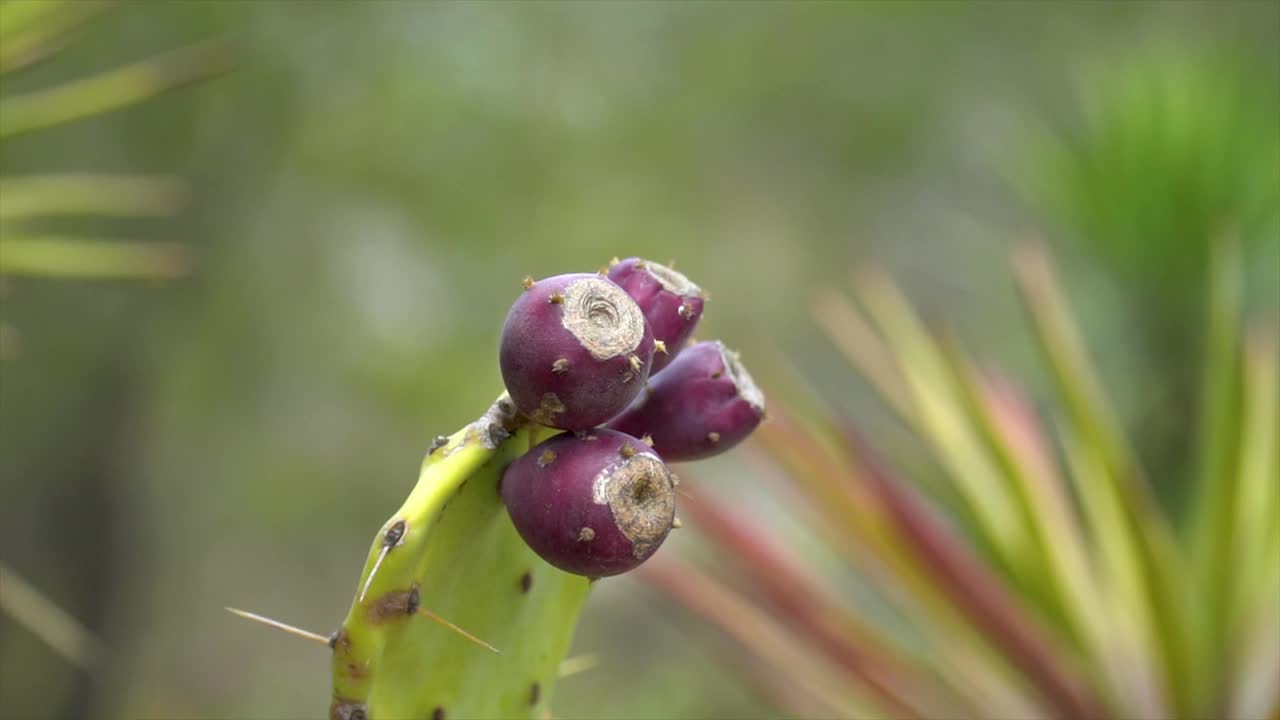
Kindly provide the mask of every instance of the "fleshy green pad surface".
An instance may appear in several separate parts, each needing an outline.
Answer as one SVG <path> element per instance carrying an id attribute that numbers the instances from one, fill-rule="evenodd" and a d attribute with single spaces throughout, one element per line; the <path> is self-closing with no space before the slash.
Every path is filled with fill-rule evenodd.
<path id="1" fill-rule="evenodd" d="M 529 448 L 541 427 L 518 428 L 502 398 L 487 415 L 456 434 L 425 459 L 418 483 L 400 510 L 393 515 L 375 537 L 349 613 L 334 641 L 332 718 L 343 720 L 516 718 L 544 716 L 589 585 L 588 579 L 560 572 L 537 557 L 516 533 L 499 498 L 498 484 L 502 468 Z M 413 610 L 415 603 L 499 648 L 496 655 Z M 404 528 L 397 544 L 384 553 L 389 532 L 394 543 L 400 521 Z M 376 563 L 378 568 L 371 582 L 369 576 Z"/>

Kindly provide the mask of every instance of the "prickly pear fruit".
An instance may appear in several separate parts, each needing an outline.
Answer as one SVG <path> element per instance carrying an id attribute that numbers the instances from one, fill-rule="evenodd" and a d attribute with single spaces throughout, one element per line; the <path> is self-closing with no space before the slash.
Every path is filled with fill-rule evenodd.
<path id="1" fill-rule="evenodd" d="M 661 459 L 642 441 L 620 432 L 601 429 L 585 435 L 561 434 L 537 445 L 506 468 L 501 483 L 501 496 L 515 527 L 527 544 L 548 563 L 564 571 L 593 578 L 615 575 L 634 568 L 652 555 L 665 539 L 674 522 L 675 497 L 674 478 Z"/>
<path id="2" fill-rule="evenodd" d="M 537 423 L 566 430 L 581 431 L 597 426 L 625 409 L 643 388 L 651 368 L 654 346 L 653 337 L 638 304 L 617 285 L 598 274 L 563 274 L 535 282 L 527 277 L 524 292 L 512 305 L 503 328 L 499 357 L 504 384 L 519 411 Z"/>
<path id="3" fill-rule="evenodd" d="M 607 276 L 620 286 L 637 302 L 649 323 L 654 337 L 666 349 L 655 354 L 651 374 L 655 374 L 670 363 L 687 343 L 697 325 L 702 313 L 704 301 L 704 292 L 684 275 L 667 266 L 638 258 L 630 258 L 611 264 Z"/>
<path id="4" fill-rule="evenodd" d="M 627 411 L 610 422 L 607 427 L 633 435 L 651 437 L 654 449 L 665 459 L 672 462 L 694 460 L 716 455 L 736 445 L 756 428 L 764 415 L 764 396 L 741 363 L 738 354 L 729 350 L 719 341 L 706 341 L 690 346 L 662 372 L 651 380 L 647 391 Z"/>

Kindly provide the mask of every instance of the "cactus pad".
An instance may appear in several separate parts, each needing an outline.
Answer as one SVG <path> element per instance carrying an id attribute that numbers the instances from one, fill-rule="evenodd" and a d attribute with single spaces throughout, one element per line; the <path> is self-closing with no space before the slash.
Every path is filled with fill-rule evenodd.
<path id="1" fill-rule="evenodd" d="M 549 432 L 538 425 L 523 425 L 505 394 L 484 416 L 433 448 L 423 463 L 418 482 L 403 505 L 376 535 L 348 615 L 333 637 L 333 691 L 330 720 L 378 720 L 384 718 L 542 717 L 546 709 L 590 583 L 585 578 L 564 573 L 540 560 L 516 533 L 502 504 L 497 486 L 503 468 Z M 426 611 L 445 618 L 500 650 L 494 654 L 423 616 Z"/>

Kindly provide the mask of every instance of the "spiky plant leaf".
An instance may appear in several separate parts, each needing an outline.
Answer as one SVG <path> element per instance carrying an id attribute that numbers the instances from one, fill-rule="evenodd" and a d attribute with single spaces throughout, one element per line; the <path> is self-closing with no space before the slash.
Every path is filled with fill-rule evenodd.
<path id="1" fill-rule="evenodd" d="M 761 427 L 758 444 L 793 480 L 776 501 L 813 522 L 805 523 L 848 564 L 849 579 L 827 564 L 820 573 L 772 552 L 790 541 L 766 516 L 733 522 L 734 504 L 707 491 L 690 491 L 687 527 L 712 539 L 718 570 L 744 594 L 721 601 L 746 618 L 758 605 L 793 634 L 789 652 L 826 661 L 819 678 L 843 674 L 836 696 L 853 698 L 872 716 L 1271 718 L 1280 713 L 1280 650 L 1280 484 L 1276 484 L 1280 370 L 1274 322 L 1246 336 L 1239 306 L 1239 257 L 1228 242 L 1218 246 L 1207 274 L 1213 282 L 1203 425 L 1186 457 L 1204 457 L 1201 492 L 1205 521 L 1191 530 L 1174 524 L 1154 498 L 1144 468 L 1131 448 L 1044 249 L 1029 246 L 1014 253 L 1014 271 L 1057 396 L 1056 403 L 1037 409 L 1017 387 L 973 363 L 954 337 L 934 338 L 883 275 L 858 273 L 872 323 L 834 291 L 824 291 L 814 306 L 818 321 L 874 389 L 921 435 L 952 483 L 975 482 L 958 474 L 984 473 L 985 493 L 1005 493 L 1013 527 L 1003 557 L 986 524 L 967 522 L 974 509 L 919 490 L 923 480 L 900 470 L 855 429 L 845 450 L 833 445 L 831 427 L 846 424 L 812 401 L 808 417 L 796 414 L 780 392 L 771 392 L 771 422 Z M 697 569 L 672 570 L 660 559 L 659 572 L 643 571 L 660 588 L 722 628 L 727 624 L 688 589 L 707 584 Z M 777 630 L 723 628 L 767 664 L 783 651 L 765 642 Z M 839 592 L 850 584 L 867 584 L 889 612 Z M 797 666 L 770 666 L 793 683 Z M 806 707 L 783 696 L 780 700 L 797 713 Z M 839 651 L 846 643 L 860 651 L 851 656 Z"/>

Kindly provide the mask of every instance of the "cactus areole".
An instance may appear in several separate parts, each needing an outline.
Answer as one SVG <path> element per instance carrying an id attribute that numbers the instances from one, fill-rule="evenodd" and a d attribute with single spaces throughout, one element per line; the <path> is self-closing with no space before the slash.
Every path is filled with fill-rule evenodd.
<path id="1" fill-rule="evenodd" d="M 622 411 L 643 389 L 653 361 L 654 339 L 639 305 L 616 284 L 598 275 L 578 273 L 555 276 L 535 282 L 527 279 L 524 291 L 511 308 L 503 329 L 499 355 L 501 371 L 507 390 L 521 413 L 538 423 L 560 429 L 582 431 L 597 426 Z"/>
<path id="2" fill-rule="evenodd" d="M 548 563 L 567 572 L 595 578 L 627 572 L 651 556 L 664 541 L 674 522 L 675 500 L 674 478 L 661 459 L 642 441 L 620 432 L 602 429 L 580 436 L 565 434 L 546 440 L 512 463 L 504 473 L 501 485 L 502 499 L 517 531 L 529 546 Z"/>
<path id="3" fill-rule="evenodd" d="M 758 425 L 764 415 L 764 396 L 741 362 L 738 354 L 728 349 L 720 341 L 706 341 L 691 346 L 650 382 L 649 391 L 643 395 L 624 413 L 610 422 L 607 427 L 634 435 L 649 435 L 658 454 L 670 462 L 702 459 L 721 453 L 745 439 Z"/>
<path id="4" fill-rule="evenodd" d="M 607 276 L 620 286 L 635 300 L 648 321 L 655 340 L 659 341 L 661 350 L 655 355 L 651 372 L 655 374 L 671 362 L 685 346 L 695 329 L 702 314 L 705 294 L 700 287 L 672 268 L 655 262 L 638 258 L 629 258 L 611 264 Z"/>

